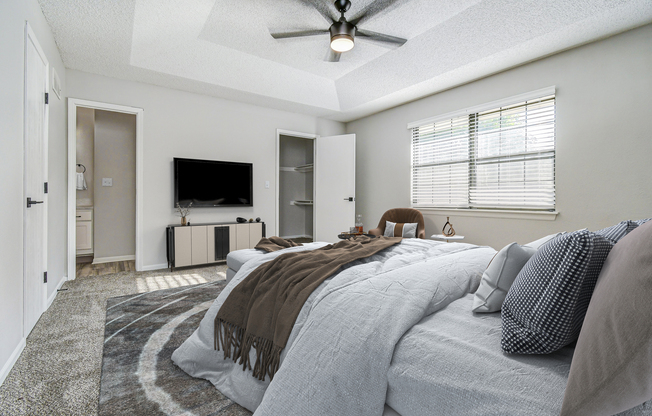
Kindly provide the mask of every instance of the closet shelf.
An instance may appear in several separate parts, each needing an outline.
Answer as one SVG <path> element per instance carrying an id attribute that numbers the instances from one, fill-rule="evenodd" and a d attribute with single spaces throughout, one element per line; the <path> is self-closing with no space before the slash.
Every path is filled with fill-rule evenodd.
<path id="1" fill-rule="evenodd" d="M 290 201 L 290 205 L 307 206 L 311 206 L 313 205 L 313 201 L 311 200 L 292 200 L 294 201 Z"/>
<path id="2" fill-rule="evenodd" d="M 314 167 L 314 165 L 312 164 L 307 164 L 305 165 L 301 165 L 294 168 L 295 171 L 300 172 L 312 172 Z"/>

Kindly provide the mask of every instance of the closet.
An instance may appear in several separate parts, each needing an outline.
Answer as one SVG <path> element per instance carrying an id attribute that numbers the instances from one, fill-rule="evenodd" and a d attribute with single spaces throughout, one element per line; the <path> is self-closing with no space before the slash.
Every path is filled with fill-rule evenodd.
<path id="1" fill-rule="evenodd" d="M 314 170 L 315 140 L 310 138 L 295 137 L 281 134 L 279 138 L 279 170 L 278 174 L 279 186 L 279 236 L 288 239 L 292 239 L 300 243 L 313 241 L 314 219 Z"/>
<path id="2" fill-rule="evenodd" d="M 340 233 L 348 230 L 355 222 L 355 134 L 349 134 L 323 137 L 313 134 L 277 130 L 277 166 L 276 235 L 303 243 L 313 241 L 336 242 Z"/>

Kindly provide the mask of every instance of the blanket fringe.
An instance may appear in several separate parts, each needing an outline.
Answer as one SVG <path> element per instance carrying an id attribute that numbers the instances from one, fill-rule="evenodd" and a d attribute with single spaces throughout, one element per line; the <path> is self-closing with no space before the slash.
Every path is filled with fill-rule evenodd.
<path id="1" fill-rule="evenodd" d="M 250 334 L 245 333 L 244 329 L 236 325 L 231 324 L 217 317 L 214 322 L 214 349 L 219 351 L 220 347 L 224 352 L 224 359 L 231 358 L 243 366 L 243 371 L 248 369 L 252 370 L 250 357 L 250 353 L 252 346 L 256 351 L 256 360 L 253 367 L 253 376 L 262 381 L 264 380 L 267 374 L 272 380 L 274 375 L 278 370 L 280 365 L 280 355 L 283 348 L 276 345 L 270 340 Z"/>

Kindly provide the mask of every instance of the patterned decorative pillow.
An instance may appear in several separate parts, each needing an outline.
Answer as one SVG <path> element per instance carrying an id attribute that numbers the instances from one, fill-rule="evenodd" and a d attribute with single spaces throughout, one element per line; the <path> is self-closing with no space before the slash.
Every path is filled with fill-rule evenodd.
<path id="1" fill-rule="evenodd" d="M 386 220 L 386 225 L 385 229 L 384 236 L 391 237 L 398 237 L 415 238 L 417 229 L 418 223 L 394 223 Z"/>
<path id="2" fill-rule="evenodd" d="M 634 222 L 639 226 L 651 220 L 652 220 L 652 218 L 646 218 L 648 219 L 643 219 L 635 221 Z"/>
<path id="3" fill-rule="evenodd" d="M 637 221 L 626 220 L 619 223 L 619 224 L 596 231 L 595 233 L 603 236 L 611 240 L 616 243 L 621 239 L 640 225 Z M 644 219 L 639 221 L 645 221 Z"/>
<path id="4" fill-rule="evenodd" d="M 502 320 L 503 324 L 501 345 L 504 352 L 526 354 L 544 354 L 553 352 L 576 340 L 579 334 L 594 287 L 602 266 L 614 243 L 603 236 L 584 230 L 581 230 L 562 235 L 542 246 L 523 268 L 510 289 L 502 306 Z"/>

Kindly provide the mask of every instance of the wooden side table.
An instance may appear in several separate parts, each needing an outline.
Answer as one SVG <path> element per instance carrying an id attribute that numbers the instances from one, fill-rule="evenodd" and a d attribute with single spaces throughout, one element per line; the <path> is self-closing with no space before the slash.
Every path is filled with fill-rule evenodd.
<path id="1" fill-rule="evenodd" d="M 458 235 L 450 236 L 446 236 L 442 234 L 436 234 L 438 235 L 433 235 L 429 238 L 436 240 L 444 241 L 448 242 L 455 241 L 460 241 L 464 239 L 464 236 Z"/>

